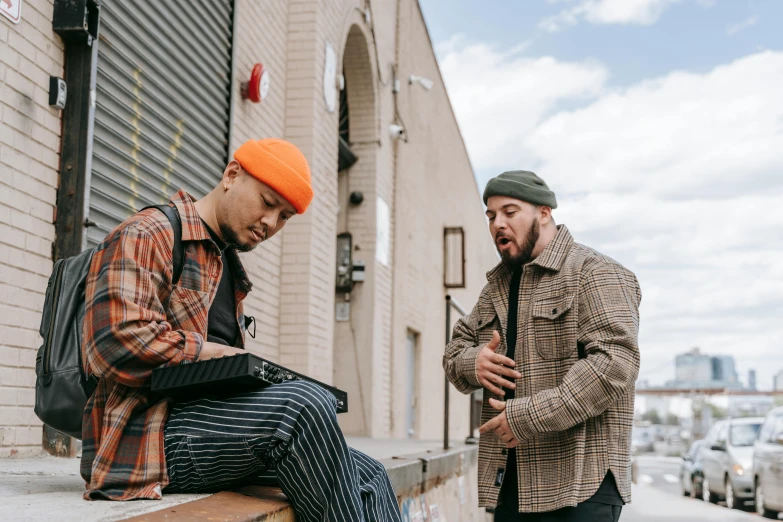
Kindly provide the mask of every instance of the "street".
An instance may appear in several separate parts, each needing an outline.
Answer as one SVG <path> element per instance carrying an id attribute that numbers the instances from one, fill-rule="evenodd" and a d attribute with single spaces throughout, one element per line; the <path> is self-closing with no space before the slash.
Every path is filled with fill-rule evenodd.
<path id="1" fill-rule="evenodd" d="M 636 458 L 638 463 L 638 484 L 634 485 L 632 505 L 624 507 L 621 522 L 688 522 L 707 521 L 736 522 L 765 520 L 754 513 L 727 509 L 724 504 L 714 505 L 682 496 L 679 481 L 680 458 L 641 456 Z"/>
<path id="2" fill-rule="evenodd" d="M 638 478 L 637 480 L 640 485 L 651 485 L 658 489 L 674 495 L 680 496 L 681 492 L 679 481 L 679 476 L 681 459 L 677 457 L 660 457 L 652 455 L 648 456 L 642 455 L 637 457 L 637 462 L 639 467 Z"/>

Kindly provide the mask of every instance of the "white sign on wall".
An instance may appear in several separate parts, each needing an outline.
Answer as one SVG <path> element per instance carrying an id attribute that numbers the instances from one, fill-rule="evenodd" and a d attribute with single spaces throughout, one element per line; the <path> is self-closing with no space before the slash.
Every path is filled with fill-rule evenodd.
<path id="1" fill-rule="evenodd" d="M 336 302 L 335 320 L 338 322 L 345 322 L 350 321 L 350 302 Z"/>
<path id="2" fill-rule="evenodd" d="M 11 20 L 15 24 L 19 23 L 21 16 L 21 10 L 22 0 L 0 0 L 0 12 L 7 18 Z"/>
<path id="3" fill-rule="evenodd" d="M 327 41 L 326 43 L 323 85 L 324 97 L 327 109 L 331 114 L 336 110 L 337 97 L 336 74 L 337 62 L 337 58 L 335 50 L 331 43 Z"/>
<path id="4" fill-rule="evenodd" d="M 378 195 L 376 207 L 377 208 L 376 223 L 376 260 L 386 266 L 389 266 L 390 234 L 390 218 L 389 205 Z"/>

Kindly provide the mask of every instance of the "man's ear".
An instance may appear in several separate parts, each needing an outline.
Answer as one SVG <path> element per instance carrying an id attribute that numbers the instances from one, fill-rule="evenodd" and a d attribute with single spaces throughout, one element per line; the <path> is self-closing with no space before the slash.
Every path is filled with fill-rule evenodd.
<path id="1" fill-rule="evenodd" d="M 540 223 L 542 225 L 546 225 L 550 223 L 552 219 L 552 209 L 547 206 L 539 206 L 537 210 L 538 210 Z"/>
<path id="2" fill-rule="evenodd" d="M 231 160 L 226 167 L 224 171 L 222 180 L 224 184 L 230 184 L 237 180 L 242 172 L 241 166 L 237 160 Z"/>

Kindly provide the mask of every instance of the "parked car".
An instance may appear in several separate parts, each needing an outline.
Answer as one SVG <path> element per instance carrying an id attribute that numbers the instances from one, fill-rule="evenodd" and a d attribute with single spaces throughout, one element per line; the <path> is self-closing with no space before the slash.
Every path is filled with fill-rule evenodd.
<path id="1" fill-rule="evenodd" d="M 778 519 L 778 512 L 783 512 L 783 407 L 778 407 L 769 412 L 763 424 L 755 445 L 753 464 L 753 471 L 756 511 L 766 518 Z"/>
<path id="2" fill-rule="evenodd" d="M 654 451 L 654 438 L 651 433 L 650 430 L 645 427 L 634 427 L 632 431 L 632 450 L 633 454 L 652 452 Z"/>
<path id="3" fill-rule="evenodd" d="M 705 440 L 698 440 L 693 442 L 688 452 L 682 458 L 680 473 L 680 482 L 683 495 L 698 498 L 702 498 L 702 487 L 703 475 L 701 465 L 701 460 L 700 451 L 705 445 Z"/>
<path id="4" fill-rule="evenodd" d="M 702 496 L 705 501 L 714 503 L 723 498 L 730 509 L 741 508 L 748 502 L 752 502 L 754 498 L 753 477 L 753 456 L 754 446 L 764 418 L 745 418 L 727 419 L 719 421 L 712 426 L 705 439 L 705 445 L 701 452 L 701 460 L 703 473 Z"/>

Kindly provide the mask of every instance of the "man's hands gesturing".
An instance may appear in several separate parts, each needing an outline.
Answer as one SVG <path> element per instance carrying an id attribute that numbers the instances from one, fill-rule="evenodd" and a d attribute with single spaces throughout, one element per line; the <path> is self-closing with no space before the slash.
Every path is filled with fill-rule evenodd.
<path id="1" fill-rule="evenodd" d="M 521 374 L 513 369 L 515 365 L 514 361 L 495 352 L 500 342 L 500 337 L 497 331 L 493 331 L 493 335 L 492 340 L 481 349 L 476 359 L 476 371 L 478 379 L 481 385 L 491 392 L 501 396 L 506 395 L 501 387 L 515 389 L 515 384 L 511 381 L 505 378 L 506 376 L 515 379 L 521 378 Z"/>
<path id="2" fill-rule="evenodd" d="M 506 402 L 499 401 L 490 397 L 489 402 L 491 407 L 501 413 L 480 427 L 480 433 L 484 434 L 493 431 L 498 438 L 505 444 L 507 448 L 515 448 L 519 443 L 510 427 L 506 414 Z"/>

